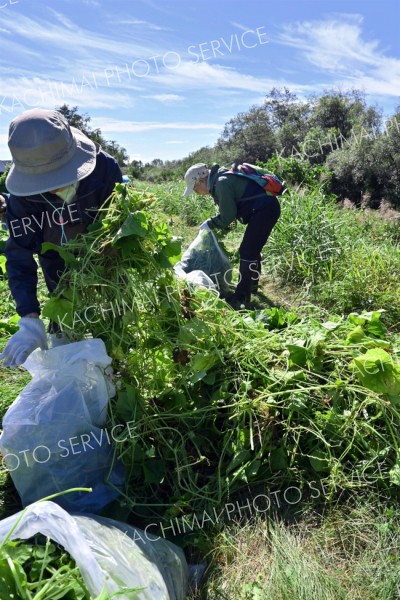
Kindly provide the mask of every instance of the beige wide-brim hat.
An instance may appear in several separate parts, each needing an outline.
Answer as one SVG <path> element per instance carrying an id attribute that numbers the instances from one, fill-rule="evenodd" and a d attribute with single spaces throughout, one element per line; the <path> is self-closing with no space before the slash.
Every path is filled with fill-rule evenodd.
<path id="1" fill-rule="evenodd" d="M 70 126 L 62 114 L 54 110 L 34 109 L 22 113 L 10 123 L 8 144 L 13 161 L 6 180 L 7 191 L 17 196 L 28 196 L 53 190 L 69 185 L 86 177 L 94 170 L 99 146 L 79 130 Z"/>

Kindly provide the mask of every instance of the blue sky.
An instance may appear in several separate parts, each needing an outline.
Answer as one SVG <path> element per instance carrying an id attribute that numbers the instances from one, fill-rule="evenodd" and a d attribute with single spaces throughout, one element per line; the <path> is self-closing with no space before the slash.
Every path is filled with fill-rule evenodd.
<path id="1" fill-rule="evenodd" d="M 34 107 L 51 108 L 66 103 L 92 116 L 92 126 L 100 127 L 106 139 L 114 139 L 127 149 L 130 158 L 144 161 L 181 158 L 202 146 L 215 144 L 227 120 L 261 102 L 272 87 L 288 87 L 302 97 L 334 87 L 344 90 L 354 88 L 366 91 L 368 103 L 377 103 L 388 117 L 400 103 L 400 3 L 396 0 L 279 0 L 272 2 L 259 0 L 0 0 L 1 77 L 0 100 L 0 158 L 10 158 L 7 143 L 8 125 L 17 114 Z"/>

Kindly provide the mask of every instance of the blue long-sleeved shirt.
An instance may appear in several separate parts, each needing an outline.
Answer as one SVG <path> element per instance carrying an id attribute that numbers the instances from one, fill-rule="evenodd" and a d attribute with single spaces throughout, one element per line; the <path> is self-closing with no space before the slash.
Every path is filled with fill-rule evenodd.
<path id="1" fill-rule="evenodd" d="M 49 291 L 54 291 L 65 268 L 65 263 L 57 252 L 51 250 L 41 254 L 41 246 L 45 241 L 61 245 L 63 229 L 66 238 L 70 240 L 87 230 L 88 225 L 94 221 L 100 208 L 113 191 L 115 184 L 122 181 L 122 173 L 116 160 L 105 152 L 100 150 L 97 155 L 95 168 L 91 174 L 80 181 L 76 200 L 68 205 L 55 195 L 47 193 L 26 197 L 17 196 L 10 194 L 8 198 L 6 215 L 10 236 L 5 245 L 6 267 L 10 290 L 16 304 L 16 311 L 21 316 L 34 312 L 40 314 L 40 308 L 37 296 L 37 265 L 34 255 L 38 255 L 40 265 Z M 63 221 L 63 226 L 59 223 Z"/>

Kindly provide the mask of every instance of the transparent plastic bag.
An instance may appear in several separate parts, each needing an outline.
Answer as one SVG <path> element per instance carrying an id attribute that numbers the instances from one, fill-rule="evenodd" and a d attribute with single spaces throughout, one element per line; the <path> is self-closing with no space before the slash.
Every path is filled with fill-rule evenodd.
<path id="1" fill-rule="evenodd" d="M 216 289 L 221 293 L 225 294 L 231 291 L 230 285 L 232 277 L 232 267 L 230 261 L 221 249 L 215 236 L 212 231 L 200 230 L 196 237 L 182 256 L 181 260 L 174 267 L 175 273 L 178 278 L 186 278 L 188 282 L 193 284 Z M 196 272 L 191 279 L 187 276 L 194 272 Z M 202 272 L 205 276 L 200 275 Z"/>
<path id="2" fill-rule="evenodd" d="M 32 375 L 32 379 L 12 404 L 3 418 L 3 431 L 0 437 L 0 451 L 24 506 L 49 495 L 75 487 L 92 487 L 93 493 L 78 492 L 59 497 L 57 502 L 69 511 L 97 513 L 118 496 L 124 480 L 122 464 L 115 460 L 112 440 L 105 429 L 109 397 L 116 392 L 110 385 L 104 372 L 111 362 L 102 339 L 89 339 L 43 351 L 38 349 L 31 354 L 23 365 Z"/>
<path id="3" fill-rule="evenodd" d="M 175 274 L 178 279 L 184 279 L 190 285 L 204 287 L 209 289 L 216 290 L 217 288 L 215 284 L 210 277 L 200 270 L 195 270 L 187 273 L 179 266 L 174 266 Z"/>
<path id="4" fill-rule="evenodd" d="M 52 501 L 43 501 L 30 505 L 11 535 L 11 539 L 28 539 L 39 533 L 62 545 L 75 561 L 90 593 L 96 597 L 104 588 L 109 594 L 126 589 L 144 588 L 141 592 L 127 591 L 117 597 L 122 600 L 185 600 L 187 591 L 188 569 L 184 555 L 181 549 L 170 542 L 123 523 L 101 517 L 85 515 L 72 516 Z M 0 522 L 0 542 L 4 539 L 20 517 L 20 512 Z"/>

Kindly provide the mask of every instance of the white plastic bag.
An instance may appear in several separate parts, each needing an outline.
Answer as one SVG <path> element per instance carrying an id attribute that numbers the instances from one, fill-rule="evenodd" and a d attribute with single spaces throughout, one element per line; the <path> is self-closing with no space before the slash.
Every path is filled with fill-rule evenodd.
<path id="1" fill-rule="evenodd" d="M 209 289 L 216 290 L 216 284 L 212 281 L 210 277 L 200 270 L 195 270 L 187 273 L 179 266 L 175 265 L 174 270 L 175 270 L 175 274 L 178 279 L 185 279 L 189 285 L 204 287 Z"/>
<path id="2" fill-rule="evenodd" d="M 118 490 L 107 484 L 108 480 L 117 488 L 123 485 L 123 469 L 119 462 L 113 462 L 114 452 L 111 438 L 103 428 L 106 422 L 109 397 L 116 392 L 110 387 L 103 371 L 112 363 L 101 339 L 90 339 L 43 351 L 38 349 L 31 354 L 23 365 L 32 375 L 32 379 L 9 408 L 3 419 L 3 431 L 0 437 L 0 451 L 24 506 L 49 495 L 75 487 L 92 487 L 93 493 L 82 492 L 60 496 L 58 503 L 70 511 L 98 513 L 118 495 Z"/>
<path id="3" fill-rule="evenodd" d="M 190 283 L 216 290 L 221 293 L 225 294 L 231 291 L 230 284 L 232 277 L 232 267 L 230 261 L 221 249 L 215 236 L 212 231 L 200 230 L 197 236 L 184 253 L 181 259 L 174 267 L 175 274 L 180 279 L 184 278 Z"/>
<path id="4" fill-rule="evenodd" d="M 185 600 L 187 591 L 188 569 L 182 550 L 170 542 L 128 525 L 109 519 L 91 516 L 71 516 L 54 502 L 44 501 L 30 505 L 16 528 L 11 535 L 11 539 L 28 539 L 40 532 L 63 546 L 75 561 L 90 593 L 94 596 L 99 595 L 104 587 L 109 594 L 122 590 L 134 588 L 146 588 L 139 592 L 128 592 L 117 596 L 122 600 Z M 0 542 L 4 539 L 22 513 L 18 513 L 0 522 Z"/>

